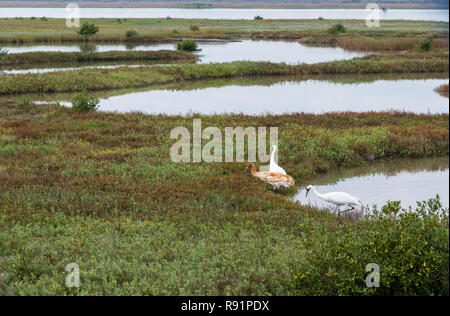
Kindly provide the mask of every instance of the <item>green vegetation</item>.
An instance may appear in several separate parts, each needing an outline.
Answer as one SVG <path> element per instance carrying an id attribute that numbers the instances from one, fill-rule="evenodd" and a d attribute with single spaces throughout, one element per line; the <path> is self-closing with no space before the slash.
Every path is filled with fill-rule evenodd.
<path id="1" fill-rule="evenodd" d="M 448 98 L 449 96 L 449 84 L 444 84 L 435 89 L 436 92 L 440 94 L 440 95 Z"/>
<path id="2" fill-rule="evenodd" d="M 32 52 L 6 55 L 3 59 L 0 59 L 0 65 L 14 65 L 37 64 L 41 63 L 45 64 L 56 63 L 94 62 L 105 61 L 111 62 L 120 61 L 165 61 L 185 59 L 195 61 L 196 56 L 187 52 L 180 51 L 160 50 L 158 51 L 119 51 L 97 52 Z"/>
<path id="3" fill-rule="evenodd" d="M 428 37 L 419 41 L 418 46 L 419 49 L 423 51 L 429 51 L 431 49 L 433 38 L 429 37 Z"/>
<path id="4" fill-rule="evenodd" d="M 25 110 L 29 109 L 32 103 L 31 104 L 31 100 L 30 96 L 26 95 L 22 96 L 21 100 L 17 105 L 19 109 Z"/>
<path id="5" fill-rule="evenodd" d="M 46 23 L 39 20 L 29 21 L 31 20 L 0 19 L 0 43 L 71 42 L 123 42 L 128 40 L 125 34 L 127 30 L 136 30 L 140 35 L 136 37 L 140 42 L 172 41 L 181 38 L 208 38 L 231 39 L 259 38 L 300 40 L 314 37 L 318 43 L 335 38 L 326 31 L 335 24 L 342 23 L 348 32 L 339 34 L 338 39 L 345 38 L 350 39 L 356 37 L 369 40 L 374 39 L 388 43 L 390 39 L 409 39 L 414 38 L 416 43 L 420 38 L 431 37 L 448 42 L 448 23 L 442 22 L 408 21 L 383 21 L 380 28 L 367 28 L 364 20 L 258 20 L 258 24 L 253 20 L 226 20 L 170 19 L 162 18 L 160 19 L 131 19 L 121 20 L 120 24 L 114 19 L 84 19 L 85 23 L 94 24 L 100 28 L 98 33 L 89 37 L 77 35 L 70 29 L 66 27 L 64 19 L 49 19 Z M 198 26 L 200 30 L 191 31 L 191 26 Z M 174 29 L 179 32 L 175 35 L 171 33 Z"/>
<path id="6" fill-rule="evenodd" d="M 213 8 L 281 8 L 290 9 L 294 8 L 307 9 L 366 9 L 366 1 L 356 0 L 340 1 L 320 1 L 316 0 L 308 1 L 282 1 L 278 0 L 256 1 L 220 1 L 211 0 L 207 2 L 193 2 L 190 0 L 183 0 L 181 1 L 168 1 L 164 2 L 158 1 L 148 1 L 139 3 L 139 7 L 155 8 L 166 8 L 170 4 L 170 8 L 188 8 L 192 9 Z M 389 8 L 396 9 L 448 9 L 448 0 L 412 1 L 401 1 L 392 0 L 388 1 L 376 1 L 374 2 L 389 3 Z M 89 7 L 114 7 L 125 8 L 129 7 L 136 8 L 135 0 L 112 1 L 93 1 L 89 2 Z M 64 4 L 53 1 L 36 1 L 35 4 L 32 0 L 24 4 L 28 7 L 41 6 L 60 7 L 64 7 Z M 20 5 L 10 3 L 14 1 L 4 0 L 8 2 L 1 4 L 4 6 L 20 7 Z"/>
<path id="7" fill-rule="evenodd" d="M 448 295 L 449 277 L 449 233 L 448 229 L 449 219 L 448 209 L 443 208 L 438 198 L 419 204 L 416 209 L 402 209 L 398 202 L 389 202 L 379 210 L 375 209 L 362 221 L 358 221 L 353 229 L 345 230 L 339 226 L 334 234 L 329 234 L 325 232 L 315 240 L 311 255 L 301 259 L 303 267 L 294 278 L 294 295 L 309 295 L 313 293 L 321 295 Z M 382 285 L 378 288 L 368 288 L 364 281 L 368 273 L 360 262 L 377 263 L 380 268 L 380 278 Z M 309 228 L 323 230 L 320 225 Z"/>
<path id="8" fill-rule="evenodd" d="M 86 22 L 85 21 L 78 32 L 81 35 L 86 36 L 90 36 L 95 34 L 99 31 L 99 27 L 94 24 L 90 24 Z"/>
<path id="9" fill-rule="evenodd" d="M 259 16 L 255 16 L 254 19 L 255 20 L 263 20 L 264 18 L 263 17 L 258 15 Z"/>
<path id="10" fill-rule="evenodd" d="M 435 72 L 448 73 L 448 52 L 438 51 L 429 51 L 425 60 L 420 52 L 413 52 L 406 54 L 387 54 L 371 55 L 364 58 L 307 65 L 292 65 L 263 62 L 238 62 L 218 64 L 187 64 L 168 66 L 136 67 L 131 70 L 126 67 L 111 69 L 87 69 L 63 72 L 43 73 L 34 73 L 15 75 L 2 75 L 0 83 L 0 94 L 36 93 L 41 92 L 63 92 L 89 90 L 101 90 L 110 89 L 148 87 L 152 85 L 197 80 L 220 78 L 229 78 L 243 76 L 304 75 L 345 74 L 376 74 L 415 73 L 428 73 Z"/>
<path id="11" fill-rule="evenodd" d="M 370 219 L 355 220 L 346 215 L 338 217 L 330 213 L 294 203 L 285 196 L 273 192 L 244 172 L 245 163 L 172 163 L 169 152 L 175 141 L 168 136 L 174 127 L 183 126 L 192 131 L 192 117 L 80 112 L 54 105 L 38 105 L 24 111 L 12 104 L 2 103 L 0 109 L 0 294 L 85 295 L 167 294 L 228 295 L 278 295 L 303 293 L 302 285 L 309 290 L 308 294 L 320 294 L 331 288 L 331 283 L 338 279 L 342 294 L 363 293 L 359 291 L 367 272 L 359 273 L 368 263 L 378 259 L 382 265 L 381 287 L 373 294 L 381 294 L 395 286 L 395 293 L 422 294 L 448 294 L 448 225 L 444 209 L 419 217 L 381 218 L 379 227 Z M 304 181 L 329 170 L 367 164 L 372 161 L 402 157 L 449 157 L 449 115 L 416 115 L 409 113 L 371 113 L 304 114 L 255 116 L 234 115 L 200 116 L 203 126 L 215 126 L 222 130 L 228 126 L 279 126 L 279 159 L 294 178 Z M 65 265 L 72 262 L 80 264 L 81 286 L 78 290 L 65 287 Z M 389 257 L 404 260 L 397 263 L 414 267 L 401 271 Z M 400 278 L 395 280 L 399 274 L 420 285 L 412 288 Z M 326 265 L 330 274 L 319 277 Z M 308 272 L 300 284 L 297 279 Z M 437 213 L 445 214 L 439 222 Z"/>
<path id="12" fill-rule="evenodd" d="M 352 50 L 387 51 L 395 51 L 416 49 L 420 42 L 426 40 L 415 37 L 389 37 L 389 39 L 383 38 L 361 37 L 363 36 L 349 37 L 336 36 L 332 37 L 312 38 L 307 37 L 302 39 L 301 42 L 305 44 L 309 44 L 336 45 L 343 48 Z M 449 43 L 447 39 L 433 38 L 433 48 L 440 49 L 444 49 L 448 50 L 449 46 Z"/>
<path id="13" fill-rule="evenodd" d="M 329 171 L 361 167 L 380 161 L 393 161 L 398 158 L 439 158 L 449 160 L 449 114 L 416 114 L 401 112 L 340 113 L 249 116 L 239 114 L 178 116 L 106 113 L 98 111 L 99 95 L 114 95 L 125 89 L 145 88 L 188 89 L 254 81 L 271 84 L 289 76 L 297 79 L 328 78 L 342 82 L 416 76 L 448 78 L 448 23 L 403 21 L 384 21 L 381 28 L 368 29 L 363 21 L 309 20 L 266 20 L 248 21 L 177 19 L 88 19 L 78 35 L 66 27 L 63 19 L 17 19 L 0 20 L 0 43 L 71 42 L 113 42 L 140 43 L 186 39 L 177 45 L 180 51 L 3 54 L 0 65 L 29 65 L 49 63 L 143 60 L 193 60 L 198 47 L 194 39 L 210 38 L 233 39 L 285 39 L 315 45 L 336 45 L 351 49 L 383 50 L 362 58 L 309 65 L 293 65 L 259 62 L 237 62 L 221 64 L 193 64 L 107 69 L 95 69 L 0 76 L 0 94 L 5 95 L 0 103 L 0 295 L 399 295 L 449 295 L 449 210 L 442 207 L 438 198 L 419 204 L 416 210 L 404 210 L 394 201 L 373 209 L 366 217 L 356 214 L 338 215 L 294 202 L 288 195 L 296 190 L 278 194 L 245 172 L 245 163 L 175 163 L 170 158 L 170 149 L 176 140 L 170 138 L 171 129 L 182 126 L 192 131 L 192 118 L 201 118 L 203 127 L 279 127 L 279 159 L 300 188 L 305 183 Z M 32 104 L 37 96 L 52 99 L 54 95 L 39 95 L 48 92 L 60 92 L 70 96 L 72 108 L 57 104 Z M 366 265 L 373 262 L 381 266 L 381 288 L 365 287 Z M 65 287 L 65 265 L 73 262 L 80 266 L 81 288 Z"/>
<path id="14" fill-rule="evenodd" d="M 200 30 L 198 29 L 200 29 L 198 25 L 191 25 L 190 28 L 190 30 L 196 32 Z"/>
<path id="15" fill-rule="evenodd" d="M 198 52 L 202 50 L 198 48 L 198 44 L 193 40 L 185 40 L 177 44 L 177 50 L 181 51 L 192 52 Z"/>
<path id="16" fill-rule="evenodd" d="M 93 98 L 87 95 L 87 92 L 83 91 L 83 92 L 76 94 L 72 99 L 72 108 L 74 111 L 85 112 L 96 111 L 98 108 L 99 103 L 99 99 Z"/>
<path id="17" fill-rule="evenodd" d="M 126 32 L 126 37 L 128 38 L 132 38 L 137 36 L 138 34 L 139 33 L 135 30 L 129 30 L 127 31 Z"/>
<path id="18" fill-rule="evenodd" d="M 334 35 L 342 33 L 346 33 L 347 30 L 346 29 L 342 23 L 341 23 L 331 26 L 327 31 L 328 33 Z"/>

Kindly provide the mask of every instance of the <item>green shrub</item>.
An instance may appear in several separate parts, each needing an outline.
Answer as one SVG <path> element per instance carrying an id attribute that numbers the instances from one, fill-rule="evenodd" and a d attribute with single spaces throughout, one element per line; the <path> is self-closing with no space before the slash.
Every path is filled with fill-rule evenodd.
<path id="1" fill-rule="evenodd" d="M 195 25 L 190 25 L 190 30 L 193 31 L 199 31 L 200 27 L 199 29 L 199 26 Z"/>
<path id="2" fill-rule="evenodd" d="M 31 100 L 29 96 L 28 95 L 24 95 L 21 100 L 17 105 L 18 108 L 24 110 L 29 109 L 31 105 Z"/>
<path id="3" fill-rule="evenodd" d="M 263 20 L 263 17 L 258 15 L 259 16 L 255 16 L 254 19 L 255 20 Z"/>
<path id="4" fill-rule="evenodd" d="M 426 37 L 428 38 L 421 39 L 418 44 L 418 46 L 419 50 L 424 51 L 429 51 L 431 49 L 433 38 L 431 37 Z"/>
<path id="5" fill-rule="evenodd" d="M 98 109 L 99 99 L 89 97 L 86 92 L 82 92 L 75 95 L 72 99 L 72 109 L 76 111 L 83 112 L 95 111 Z"/>
<path id="6" fill-rule="evenodd" d="M 193 40 L 185 40 L 177 44 L 177 50 L 181 50 L 189 52 L 198 52 L 202 50 L 198 48 L 198 44 Z"/>
<path id="7" fill-rule="evenodd" d="M 58 101 L 55 105 L 55 109 L 53 113 L 54 116 L 57 117 L 62 116 L 65 112 L 67 108 L 59 103 Z"/>
<path id="8" fill-rule="evenodd" d="M 326 20 L 322 17 L 319 17 L 318 20 Z"/>
<path id="9" fill-rule="evenodd" d="M 340 23 L 332 26 L 328 29 L 328 33 L 334 35 L 341 33 L 345 33 L 346 31 L 346 29 L 342 23 Z"/>
<path id="10" fill-rule="evenodd" d="M 416 210 L 401 208 L 399 202 L 389 202 L 379 210 L 375 208 L 366 218 L 356 223 L 357 229 L 347 229 L 342 226 L 335 231 L 321 234 L 320 240 L 316 240 L 310 256 L 304 258 L 302 269 L 294 278 L 293 286 L 295 294 L 336 295 L 449 295 L 449 239 L 448 220 L 449 210 L 442 207 L 439 196 L 435 198 L 418 204 Z M 370 263 L 378 264 L 380 271 L 380 287 L 367 288 L 365 281 L 368 273 L 365 266 Z"/>
<path id="11" fill-rule="evenodd" d="M 131 38 L 137 36 L 138 34 L 136 30 L 129 30 L 127 31 L 126 32 L 126 38 Z"/>
<path id="12" fill-rule="evenodd" d="M 83 24 L 80 29 L 79 32 L 80 35 L 88 36 L 96 34 L 99 30 L 99 28 L 93 24 L 90 24 L 86 22 L 86 23 Z"/>

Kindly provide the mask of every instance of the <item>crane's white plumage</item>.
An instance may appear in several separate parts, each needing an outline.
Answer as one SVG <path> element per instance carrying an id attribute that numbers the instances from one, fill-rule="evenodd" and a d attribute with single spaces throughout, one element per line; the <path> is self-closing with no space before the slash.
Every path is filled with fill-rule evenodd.
<path id="1" fill-rule="evenodd" d="M 275 162 L 275 153 L 277 149 L 277 146 L 273 145 L 272 148 L 272 152 L 270 158 L 270 160 L 269 171 L 272 172 L 280 173 L 284 175 L 287 175 L 286 171 Z"/>
<path id="2" fill-rule="evenodd" d="M 306 196 L 308 196 L 309 191 L 312 189 L 317 196 L 324 201 L 327 202 L 334 204 L 337 208 L 338 210 L 340 206 L 348 206 L 351 208 L 348 210 L 353 210 L 355 206 L 362 207 L 362 203 L 361 202 L 357 197 L 353 196 L 352 195 L 345 192 L 331 192 L 323 194 L 322 194 L 318 192 L 317 191 L 314 186 L 310 185 L 309 184 L 306 188 Z"/>

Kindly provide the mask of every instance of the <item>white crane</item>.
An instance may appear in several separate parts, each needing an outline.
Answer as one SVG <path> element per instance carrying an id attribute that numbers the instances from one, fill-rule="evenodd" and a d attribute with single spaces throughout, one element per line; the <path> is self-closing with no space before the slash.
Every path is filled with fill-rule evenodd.
<path id="1" fill-rule="evenodd" d="M 311 188 L 317 196 L 324 201 L 334 204 L 336 207 L 336 209 L 340 214 L 339 207 L 344 205 L 350 207 L 350 209 L 345 210 L 341 212 L 346 212 L 352 210 L 357 206 L 363 208 L 361 201 L 356 197 L 344 192 L 331 192 L 323 194 L 319 193 L 312 184 L 306 187 L 306 198 Z"/>
<path id="2" fill-rule="evenodd" d="M 277 147 L 278 146 L 274 145 L 272 147 L 272 152 L 270 158 L 269 172 L 273 172 L 280 173 L 284 175 L 287 175 L 286 171 L 275 162 L 275 153 L 277 149 Z"/>

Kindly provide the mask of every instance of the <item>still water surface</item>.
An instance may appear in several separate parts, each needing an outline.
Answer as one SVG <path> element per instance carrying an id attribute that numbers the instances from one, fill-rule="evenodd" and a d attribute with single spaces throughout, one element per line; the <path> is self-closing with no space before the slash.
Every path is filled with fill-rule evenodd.
<path id="1" fill-rule="evenodd" d="M 312 190 L 307 198 L 304 187 L 308 184 L 313 184 L 319 193 L 338 191 L 349 193 L 360 198 L 364 205 L 372 207 L 375 203 L 379 208 L 389 200 L 394 201 L 400 201 L 403 208 L 415 207 L 417 201 L 423 201 L 434 197 L 439 194 L 443 207 L 449 207 L 449 163 L 448 158 L 434 159 L 400 160 L 374 164 L 368 167 L 356 168 L 350 170 L 331 172 L 319 177 L 304 185 L 293 198 L 301 203 L 334 209 L 334 207 L 317 198 Z M 342 206 L 341 210 L 346 209 Z"/>
<path id="2" fill-rule="evenodd" d="M 196 19 L 252 19 L 256 16 L 261 16 L 265 19 L 317 19 L 320 17 L 327 19 L 366 19 L 369 11 L 362 9 L 261 9 L 263 8 L 249 9 L 219 8 L 209 9 L 190 9 L 168 8 L 85 8 L 81 6 L 80 14 L 82 18 L 165 18 L 169 16 L 173 18 Z M 449 21 L 448 10 L 390 9 L 385 12 L 380 12 L 380 20 L 406 20 Z M 35 17 L 66 18 L 67 13 L 64 8 L 0 8 L 0 18 L 9 17 Z"/>
<path id="3" fill-rule="evenodd" d="M 350 59 L 363 56 L 366 53 L 356 52 L 350 52 L 338 47 L 312 47 L 303 45 L 297 42 L 273 41 L 262 41 L 245 40 L 233 42 L 217 42 L 199 43 L 199 48 L 203 50 L 198 53 L 199 57 L 198 63 L 217 63 L 239 61 L 267 61 L 280 63 L 283 62 L 291 64 L 305 63 L 309 64 L 337 60 Z M 54 52 L 58 51 L 65 52 L 95 51 L 98 52 L 135 50 L 139 51 L 160 50 L 176 50 L 176 43 L 161 44 L 130 46 L 117 44 L 85 45 L 42 45 L 20 46 L 5 46 L 9 53 L 35 52 L 40 51 Z"/>
<path id="4" fill-rule="evenodd" d="M 204 82 L 206 87 L 174 87 L 164 89 L 129 92 L 100 98 L 100 111 L 114 111 L 124 113 L 137 111 L 152 114 L 185 115 L 191 113 L 211 114 L 230 113 L 242 113 L 250 115 L 294 113 L 298 112 L 317 113 L 341 111 L 350 111 L 357 112 L 393 110 L 420 113 L 449 113 L 449 107 L 448 98 L 442 97 L 433 90 L 437 87 L 448 82 L 448 79 L 432 79 L 378 80 L 371 82 L 349 83 L 324 80 L 284 81 L 266 85 L 253 84 L 242 79 L 242 83 L 237 80 L 222 80 L 220 85 L 216 86 L 214 81 Z M 63 97 L 57 101 L 70 100 Z"/>

